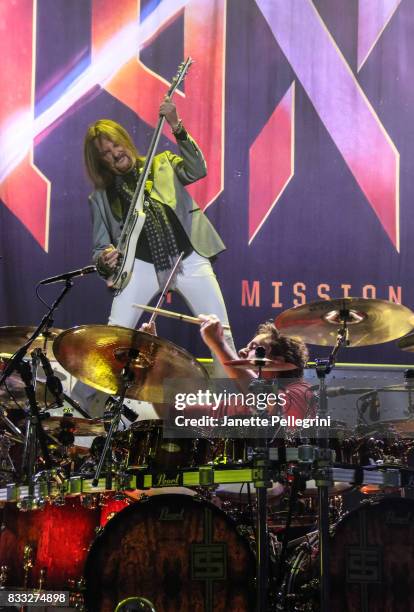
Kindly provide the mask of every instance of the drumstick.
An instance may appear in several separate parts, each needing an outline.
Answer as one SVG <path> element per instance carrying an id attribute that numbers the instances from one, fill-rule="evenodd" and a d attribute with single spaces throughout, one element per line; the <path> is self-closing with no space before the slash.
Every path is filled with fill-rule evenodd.
<path id="1" fill-rule="evenodd" d="M 149 323 L 150 324 L 154 322 L 159 310 L 159 308 L 162 304 L 173 280 L 176 272 L 181 261 L 184 255 L 184 251 L 182 251 L 179 256 L 167 280 L 163 290 L 156 305 L 155 310 L 150 318 Z"/>
<path id="2" fill-rule="evenodd" d="M 182 314 L 172 311 L 153 307 L 139 304 L 133 304 L 133 307 L 141 309 L 145 311 L 154 313 L 155 312 L 160 315 L 172 318 L 199 325 L 203 323 L 199 318 L 192 316 Z M 222 328 L 225 330 L 230 330 L 230 326 L 226 324 L 222 324 Z"/>

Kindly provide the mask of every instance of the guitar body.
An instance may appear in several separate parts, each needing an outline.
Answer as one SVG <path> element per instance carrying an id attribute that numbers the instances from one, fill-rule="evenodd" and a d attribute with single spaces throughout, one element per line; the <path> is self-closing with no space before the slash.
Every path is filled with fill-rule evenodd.
<path id="1" fill-rule="evenodd" d="M 119 264 L 112 276 L 107 279 L 107 285 L 111 288 L 121 292 L 128 284 L 133 271 L 137 243 L 144 224 L 146 215 L 143 211 L 135 210 L 130 219 L 128 230 L 122 237 L 117 247 L 121 254 L 119 258 Z"/>

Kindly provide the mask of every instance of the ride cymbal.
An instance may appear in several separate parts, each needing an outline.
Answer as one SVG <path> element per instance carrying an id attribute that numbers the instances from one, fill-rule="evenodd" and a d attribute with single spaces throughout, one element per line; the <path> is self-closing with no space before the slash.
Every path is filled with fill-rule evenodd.
<path id="1" fill-rule="evenodd" d="M 31 326 L 10 326 L 8 327 L 0 327 L 0 356 L 5 357 L 10 357 L 20 348 L 27 343 L 29 339 L 33 334 L 36 328 Z M 47 333 L 38 336 L 29 349 L 30 352 L 37 348 L 41 348 L 50 360 L 55 360 L 52 344 L 55 339 L 61 334 L 63 330 L 55 328 L 51 328 Z"/>
<path id="2" fill-rule="evenodd" d="M 185 393 L 198 389 L 201 383 L 208 379 L 207 371 L 185 350 L 168 341 L 147 333 L 122 327 L 101 325 L 85 325 L 64 331 L 54 342 L 53 349 L 57 359 L 62 366 L 75 377 L 97 389 L 112 395 L 120 395 L 123 385 L 122 372 L 130 356 L 133 381 L 125 397 L 159 403 L 173 401 L 176 392 Z M 164 386 L 168 378 L 168 391 Z"/>
<path id="3" fill-rule="evenodd" d="M 318 301 L 292 308 L 280 314 L 275 320 L 275 325 L 280 331 L 289 336 L 298 338 L 307 343 L 325 346 L 334 346 L 337 339 L 337 333 L 344 321 L 347 322 L 349 347 L 373 345 L 394 340 L 408 333 L 414 326 L 414 313 L 406 307 L 389 301 L 365 298 L 343 298 Z"/>

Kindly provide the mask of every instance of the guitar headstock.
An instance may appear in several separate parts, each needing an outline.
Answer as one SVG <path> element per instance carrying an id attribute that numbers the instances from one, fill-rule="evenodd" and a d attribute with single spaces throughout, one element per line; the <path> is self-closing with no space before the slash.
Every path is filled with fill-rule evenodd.
<path id="1" fill-rule="evenodd" d="M 180 64 L 176 74 L 172 80 L 171 85 L 168 91 L 168 96 L 171 96 L 175 91 L 184 79 L 189 69 L 193 62 L 193 59 L 189 56 L 185 61 Z"/>

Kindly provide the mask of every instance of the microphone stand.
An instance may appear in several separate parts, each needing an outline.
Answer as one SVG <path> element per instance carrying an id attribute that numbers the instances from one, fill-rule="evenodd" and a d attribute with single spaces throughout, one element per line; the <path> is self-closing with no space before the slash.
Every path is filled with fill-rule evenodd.
<path id="1" fill-rule="evenodd" d="M 70 278 L 65 281 L 65 286 L 61 293 L 49 309 L 49 310 L 43 317 L 40 323 L 29 339 L 12 357 L 8 362 L 0 378 L 0 386 L 4 383 L 7 378 L 16 370 L 19 363 L 23 360 L 34 340 L 45 330 L 47 331 L 53 324 L 53 320 L 52 315 L 59 305 L 68 291 L 73 287 L 73 282 Z M 47 341 L 47 332 L 45 335 L 45 345 Z"/>
<path id="2" fill-rule="evenodd" d="M 331 612 L 330 603 L 329 562 L 329 488 L 332 484 L 332 465 L 334 461 L 334 451 L 329 446 L 326 427 L 319 426 L 316 434 L 318 447 L 316 449 L 316 470 L 314 476 L 318 490 L 318 522 L 319 544 L 319 568 L 320 590 L 320 612 Z M 316 365 L 316 371 L 319 381 L 319 399 L 317 415 L 321 419 L 327 417 L 328 409 L 328 403 L 326 381 L 326 377 L 335 365 L 338 352 L 341 347 L 348 344 L 348 329 L 349 311 L 345 309 L 339 312 L 341 325 L 338 330 L 336 342 L 328 359 L 315 359 Z"/>
<path id="3" fill-rule="evenodd" d="M 20 348 L 15 353 L 8 362 L 0 378 L 0 387 L 15 370 L 18 371 L 25 385 L 26 392 L 29 402 L 29 412 L 26 433 L 23 465 L 27 460 L 27 476 L 29 488 L 29 498 L 34 488 L 34 481 L 37 439 L 39 439 L 41 450 L 47 469 L 50 469 L 50 459 L 47 447 L 45 433 L 41 424 L 35 393 L 35 389 L 36 375 L 33 382 L 33 374 L 29 364 L 24 359 L 28 351 L 33 343 L 40 334 L 45 331 L 45 346 L 47 342 L 47 333 L 53 322 L 52 315 L 73 285 L 72 279 L 66 279 L 65 286 L 60 294 L 44 316 L 28 341 Z M 35 376 L 37 371 L 38 357 L 34 357 L 34 364 Z"/>

